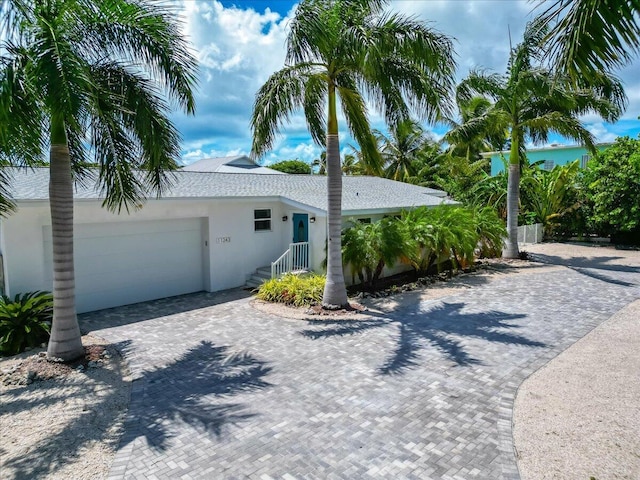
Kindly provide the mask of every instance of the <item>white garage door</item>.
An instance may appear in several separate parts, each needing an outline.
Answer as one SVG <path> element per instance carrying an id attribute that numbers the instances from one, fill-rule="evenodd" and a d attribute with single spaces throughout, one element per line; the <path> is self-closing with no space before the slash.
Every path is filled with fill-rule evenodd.
<path id="1" fill-rule="evenodd" d="M 204 290 L 203 259 L 202 220 L 198 218 L 154 221 L 90 224 L 74 225 L 74 248 L 77 309 L 79 313 Z M 45 234 L 45 255 L 47 272 L 52 272 L 50 227 Z"/>

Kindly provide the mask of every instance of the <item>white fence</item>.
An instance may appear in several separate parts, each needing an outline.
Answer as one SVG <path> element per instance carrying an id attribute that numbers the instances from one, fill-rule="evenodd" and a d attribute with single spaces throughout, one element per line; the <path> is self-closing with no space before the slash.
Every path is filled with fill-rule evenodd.
<path id="1" fill-rule="evenodd" d="M 542 242 L 544 233 L 543 224 L 539 223 L 538 224 L 518 226 L 517 235 L 518 243 L 529 244 L 533 244 Z"/>

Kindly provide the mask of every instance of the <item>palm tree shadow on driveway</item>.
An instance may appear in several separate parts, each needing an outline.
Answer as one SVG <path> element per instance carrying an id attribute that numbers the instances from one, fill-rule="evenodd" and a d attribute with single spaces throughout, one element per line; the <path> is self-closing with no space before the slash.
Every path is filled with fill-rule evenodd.
<path id="1" fill-rule="evenodd" d="M 465 339 L 474 338 L 506 344 L 514 344 L 535 347 L 546 347 L 544 343 L 527 338 L 514 332 L 520 326 L 513 321 L 527 317 L 526 315 L 494 311 L 471 313 L 462 312 L 466 304 L 460 302 L 455 303 L 444 303 L 431 307 L 423 308 L 418 304 L 412 307 L 399 309 L 374 320 L 354 321 L 312 321 L 308 323 L 312 328 L 302 331 L 302 335 L 311 339 L 317 339 L 358 334 L 371 329 L 390 326 L 395 326 L 398 330 L 397 342 L 392 352 L 378 370 L 382 375 L 402 373 L 406 370 L 419 367 L 420 350 L 434 347 L 446 358 L 459 366 L 466 366 L 483 363 L 481 359 L 473 356 L 465 346 Z"/>
<path id="2" fill-rule="evenodd" d="M 136 392 L 136 384 L 133 385 L 130 422 L 121 441 L 121 447 L 142 436 L 155 449 L 164 450 L 172 434 L 168 425 L 178 422 L 221 437 L 225 425 L 237 424 L 257 414 L 245 410 L 241 403 L 228 402 L 228 398 L 247 392 L 259 390 L 271 386 L 264 379 L 272 370 L 265 363 L 249 354 L 230 351 L 227 347 L 204 341 L 189 350 L 173 363 L 143 374 L 142 378 L 137 381 L 140 391 Z"/>
<path id="3" fill-rule="evenodd" d="M 640 273 L 640 266 L 625 265 L 615 261 L 623 261 L 625 257 L 615 256 L 581 257 L 572 257 L 569 259 L 546 254 L 536 253 L 531 255 L 534 260 L 542 263 L 554 265 L 562 265 L 576 272 L 598 280 L 617 285 L 628 287 L 636 286 L 638 284 L 611 277 L 611 274 Z"/>
<path id="4" fill-rule="evenodd" d="M 220 437 L 224 435 L 225 427 L 240 423 L 258 414 L 247 410 L 243 403 L 230 400 L 240 394 L 254 392 L 271 386 L 264 379 L 272 370 L 266 363 L 246 353 L 238 353 L 225 346 L 217 346 L 209 342 L 201 342 L 173 362 L 144 373 L 133 382 L 128 414 L 124 424 L 124 431 L 119 443 L 119 450 L 139 438 L 143 438 L 154 450 L 161 451 L 165 450 L 177 424 L 186 424 L 195 429 Z M 116 423 L 116 418 L 111 419 L 112 423 L 101 428 L 86 429 L 87 424 L 94 421 L 92 413 L 106 406 L 113 408 L 112 401 L 116 393 L 112 391 L 109 395 L 101 396 L 92 407 L 65 425 L 62 431 L 53 430 L 51 434 L 39 441 L 31 451 L 19 457 L 4 462 L 0 468 L 13 478 L 39 478 L 56 473 L 62 461 L 67 462 L 81 457 L 84 447 L 92 442 L 104 442 L 107 430 Z M 75 401 L 74 396 L 70 396 L 43 395 L 21 406 L 20 410 L 44 407 L 60 402 Z M 131 342 L 127 341 L 112 345 L 119 351 L 125 351 Z M 16 399 L 25 387 L 5 392 Z M 119 369 L 110 376 L 122 378 L 123 373 Z M 46 389 L 54 383 L 42 382 L 39 388 Z M 61 449 L 61 438 L 72 439 Z"/>

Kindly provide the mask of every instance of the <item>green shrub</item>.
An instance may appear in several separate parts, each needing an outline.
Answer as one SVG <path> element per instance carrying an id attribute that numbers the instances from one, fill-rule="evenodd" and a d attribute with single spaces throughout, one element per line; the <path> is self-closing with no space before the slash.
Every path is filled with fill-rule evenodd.
<path id="1" fill-rule="evenodd" d="M 262 284 L 258 290 L 257 297 L 262 300 L 272 302 L 296 306 L 308 306 L 321 303 L 326 280 L 325 276 L 313 274 L 301 275 L 287 274 L 280 278 L 270 280 Z"/>
<path id="2" fill-rule="evenodd" d="M 311 174 L 311 166 L 307 163 L 303 161 L 299 160 L 284 160 L 268 166 L 270 168 L 284 173 L 291 174 Z"/>
<path id="3" fill-rule="evenodd" d="M 357 276 L 361 282 L 367 287 L 373 288 L 380 277 L 385 266 L 393 266 L 403 255 L 407 249 L 406 238 L 403 234 L 397 219 L 390 217 L 368 224 L 356 222 L 342 233 L 342 254 L 343 262 L 348 265 L 353 277 Z"/>
<path id="4" fill-rule="evenodd" d="M 584 193 L 591 207 L 590 222 L 593 226 L 593 230 L 599 234 L 612 235 L 624 232 L 631 232 L 640 237 L 640 179 L 640 139 L 631 139 L 627 137 L 622 137 L 617 139 L 614 145 L 599 153 L 589 162 L 582 178 Z"/>
<path id="5" fill-rule="evenodd" d="M 14 355 L 21 352 L 27 347 L 33 347 L 48 341 L 53 310 L 53 299 L 51 294 L 46 292 L 31 292 L 17 295 L 12 299 L 4 295 L 0 297 L 0 355 Z"/>
<path id="6" fill-rule="evenodd" d="M 477 252 L 480 258 L 491 258 L 500 256 L 502 252 L 505 241 L 508 235 L 504 221 L 499 216 L 497 211 L 492 207 L 484 207 L 473 212 L 476 229 L 479 239 Z"/>

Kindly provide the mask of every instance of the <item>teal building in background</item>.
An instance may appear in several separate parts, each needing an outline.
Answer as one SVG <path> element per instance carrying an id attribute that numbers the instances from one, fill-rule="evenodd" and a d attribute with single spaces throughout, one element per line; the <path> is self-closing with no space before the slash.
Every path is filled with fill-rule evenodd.
<path id="1" fill-rule="evenodd" d="M 527 149 L 526 155 L 530 164 L 541 161 L 545 162 L 540 166 L 546 170 L 551 170 L 557 165 L 565 165 L 576 160 L 580 160 L 580 167 L 584 169 L 591 157 L 591 154 L 586 147 L 579 145 L 566 146 L 564 145 L 552 145 L 548 147 L 533 149 Z M 491 175 L 493 176 L 504 170 L 504 163 L 509 161 L 510 151 L 500 151 L 498 152 L 488 152 L 481 154 L 485 158 L 490 158 L 491 166 Z M 602 143 L 595 146 L 599 151 L 603 151 L 614 143 Z"/>

